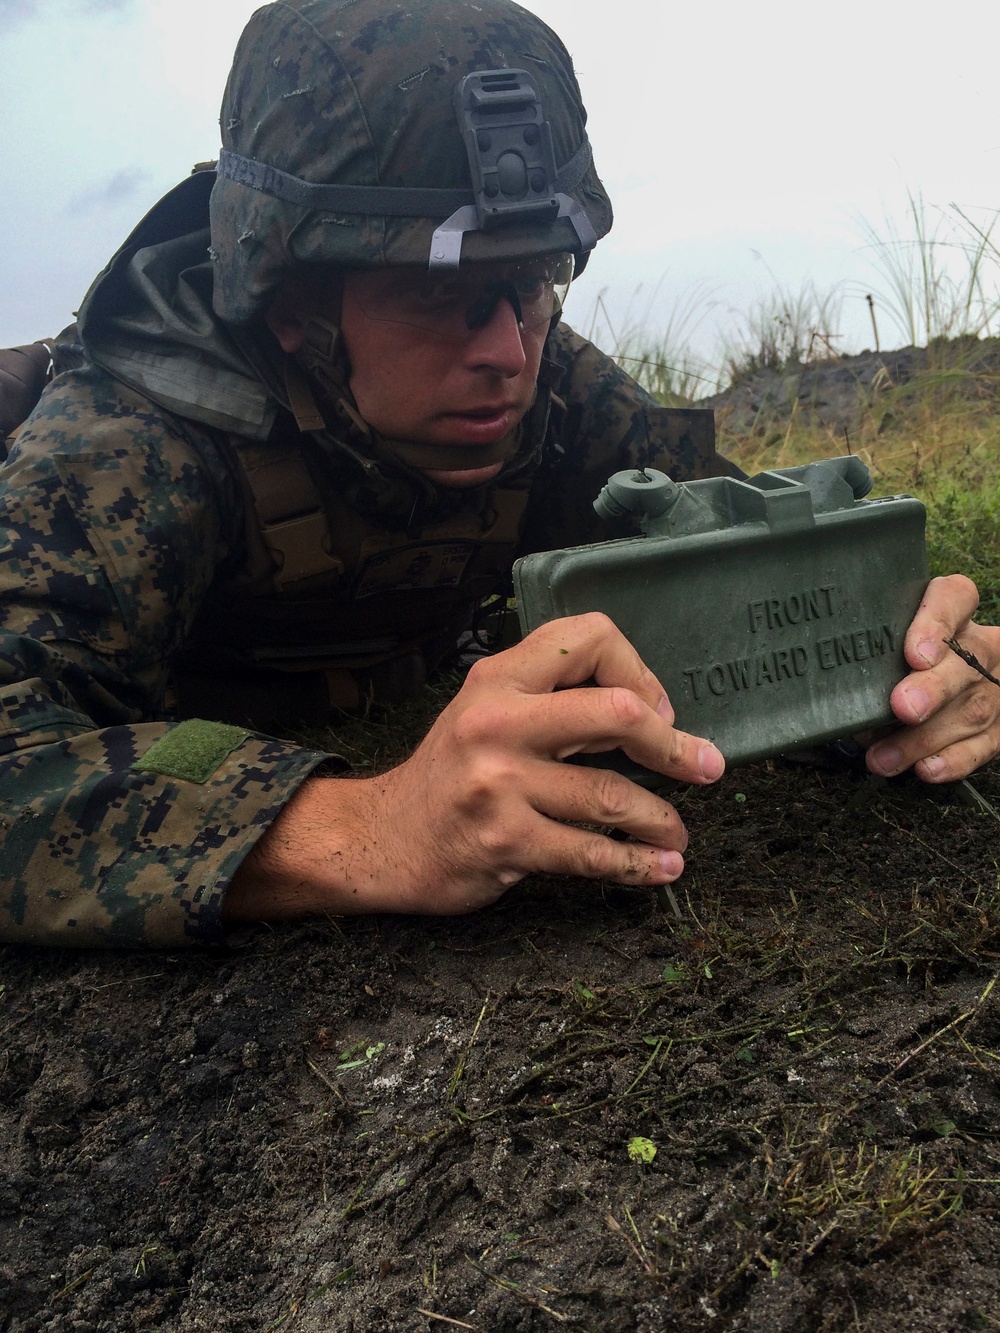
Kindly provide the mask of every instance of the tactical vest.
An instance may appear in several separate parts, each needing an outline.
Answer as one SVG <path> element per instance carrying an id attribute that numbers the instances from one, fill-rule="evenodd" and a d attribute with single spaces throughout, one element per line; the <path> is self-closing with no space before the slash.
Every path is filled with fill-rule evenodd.
<path id="1" fill-rule="evenodd" d="M 530 477 L 515 487 L 493 486 L 484 507 L 482 492 L 454 492 L 455 504 L 447 516 L 404 529 L 361 514 L 345 497 L 335 473 L 308 434 L 271 443 L 229 437 L 244 494 L 244 562 L 240 572 L 212 587 L 176 665 L 174 683 L 179 714 L 250 723 L 264 730 L 326 722 L 335 710 L 355 712 L 413 697 L 431 670 L 453 651 L 484 600 L 505 594 L 529 495 Z"/>

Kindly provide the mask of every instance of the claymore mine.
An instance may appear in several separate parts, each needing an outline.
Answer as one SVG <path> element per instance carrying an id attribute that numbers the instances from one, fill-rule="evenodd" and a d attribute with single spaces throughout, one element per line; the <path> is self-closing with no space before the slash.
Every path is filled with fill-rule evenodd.
<path id="1" fill-rule="evenodd" d="M 676 726 L 715 741 L 731 766 L 840 737 L 893 721 L 888 696 L 906 672 L 902 641 L 927 583 L 924 505 L 909 495 L 866 500 L 873 482 L 863 460 L 853 455 L 759 474 L 748 479 L 714 478 L 679 484 L 652 468 L 615 473 L 593 504 L 611 526 L 638 521 L 642 535 L 526 556 L 515 565 L 514 580 L 522 631 L 527 632 L 552 618 L 602 610 L 620 627 L 664 686 L 676 710 Z"/>

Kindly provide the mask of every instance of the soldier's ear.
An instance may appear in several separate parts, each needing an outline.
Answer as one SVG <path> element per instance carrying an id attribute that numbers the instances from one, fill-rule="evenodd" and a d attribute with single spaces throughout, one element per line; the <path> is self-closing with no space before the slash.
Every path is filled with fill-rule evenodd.
<path id="1" fill-rule="evenodd" d="M 303 348 L 306 314 L 302 307 L 300 296 L 294 289 L 286 287 L 280 289 L 265 314 L 265 321 L 286 354 L 293 355 Z"/>

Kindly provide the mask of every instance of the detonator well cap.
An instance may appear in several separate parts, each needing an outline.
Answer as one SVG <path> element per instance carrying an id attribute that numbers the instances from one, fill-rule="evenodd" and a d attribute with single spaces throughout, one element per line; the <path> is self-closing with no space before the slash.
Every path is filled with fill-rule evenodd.
<path id="1" fill-rule="evenodd" d="M 510 0 L 353 0 L 281 0 L 255 12 L 239 41 L 220 117 L 224 147 L 210 203 L 215 309 L 230 324 L 247 324 L 264 312 L 285 275 L 308 264 L 363 270 L 400 265 L 451 265 L 463 260 L 526 258 L 554 251 L 573 251 L 580 261 L 612 224 L 611 206 L 591 160 L 584 109 L 569 54 L 546 24 Z"/>

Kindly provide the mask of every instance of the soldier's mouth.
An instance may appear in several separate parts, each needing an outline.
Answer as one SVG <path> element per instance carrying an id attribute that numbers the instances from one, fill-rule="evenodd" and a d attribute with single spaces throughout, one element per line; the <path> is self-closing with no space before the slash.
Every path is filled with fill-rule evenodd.
<path id="1" fill-rule="evenodd" d="M 454 443 L 469 444 L 492 444 L 508 433 L 516 424 L 519 418 L 519 412 L 508 404 L 501 407 L 474 408 L 444 413 L 442 418 Z"/>

